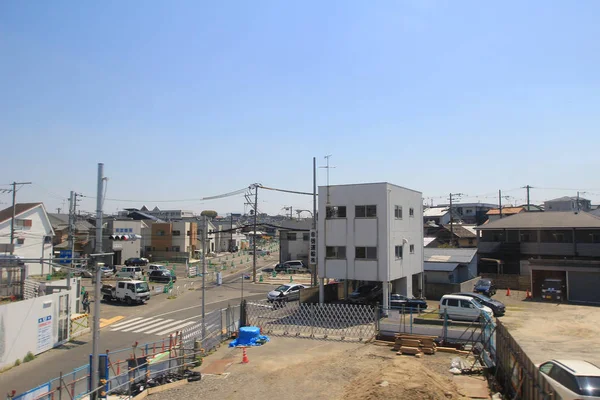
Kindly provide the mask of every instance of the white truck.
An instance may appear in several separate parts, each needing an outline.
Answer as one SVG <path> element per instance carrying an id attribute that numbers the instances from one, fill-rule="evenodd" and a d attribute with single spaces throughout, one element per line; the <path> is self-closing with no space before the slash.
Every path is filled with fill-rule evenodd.
<path id="1" fill-rule="evenodd" d="M 136 280 L 122 280 L 116 282 L 115 286 L 107 284 L 103 285 L 101 289 L 103 300 L 107 302 L 112 301 L 119 301 L 127 303 L 129 305 L 136 303 L 137 304 L 142 304 L 150 299 L 150 290 L 147 282 Z"/>

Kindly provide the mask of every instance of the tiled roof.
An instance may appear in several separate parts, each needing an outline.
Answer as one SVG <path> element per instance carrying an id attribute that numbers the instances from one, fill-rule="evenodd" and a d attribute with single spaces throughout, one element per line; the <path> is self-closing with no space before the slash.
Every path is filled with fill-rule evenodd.
<path id="1" fill-rule="evenodd" d="M 502 208 L 502 214 L 505 215 L 513 214 L 517 214 L 524 211 L 524 207 L 506 207 Z M 500 214 L 500 210 L 498 209 L 492 209 L 487 212 L 486 215 L 498 215 Z"/>
<path id="2" fill-rule="evenodd" d="M 477 236 L 473 231 L 461 225 L 455 224 L 453 224 L 453 226 L 452 230 L 455 236 L 459 237 L 460 238 L 476 238 Z M 447 224 L 449 225 L 444 225 L 444 228 L 448 230 L 449 232 L 451 229 L 451 225 Z"/>
<path id="3" fill-rule="evenodd" d="M 566 229 L 579 228 L 600 229 L 600 217 L 584 212 L 575 213 L 571 211 L 565 212 L 525 212 L 499 219 L 477 227 L 477 229 L 484 230 L 509 229 Z"/>

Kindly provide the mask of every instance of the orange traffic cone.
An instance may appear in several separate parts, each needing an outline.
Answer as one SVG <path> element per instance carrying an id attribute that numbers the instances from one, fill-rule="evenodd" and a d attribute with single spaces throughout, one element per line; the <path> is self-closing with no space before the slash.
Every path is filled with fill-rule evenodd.
<path id="1" fill-rule="evenodd" d="M 530 292 L 528 288 L 526 291 L 526 299 L 531 299 L 532 297 L 531 293 Z"/>
<path id="2" fill-rule="evenodd" d="M 510 296 L 511 295 L 510 292 L 510 288 L 507 288 L 506 296 Z"/>
<path id="3" fill-rule="evenodd" d="M 242 363 L 249 363 L 249 361 L 246 350 L 246 347 L 243 347 L 243 356 Z"/>

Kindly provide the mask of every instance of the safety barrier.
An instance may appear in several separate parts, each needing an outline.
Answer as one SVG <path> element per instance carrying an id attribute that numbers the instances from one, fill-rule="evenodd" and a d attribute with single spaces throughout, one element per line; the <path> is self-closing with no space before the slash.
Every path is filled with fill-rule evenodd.
<path id="1" fill-rule="evenodd" d="M 71 338 L 74 338 L 90 332 L 89 314 L 81 314 L 71 318 L 70 324 Z"/>

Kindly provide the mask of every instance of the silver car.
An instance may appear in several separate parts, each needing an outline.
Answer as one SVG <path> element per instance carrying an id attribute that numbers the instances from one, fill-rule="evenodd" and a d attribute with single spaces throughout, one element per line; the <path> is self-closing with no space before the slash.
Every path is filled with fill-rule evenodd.
<path id="1" fill-rule="evenodd" d="M 299 284 L 286 284 L 280 286 L 267 294 L 267 300 L 270 302 L 283 302 L 299 300 L 300 296 L 300 290 L 306 288 L 306 286 Z"/>

